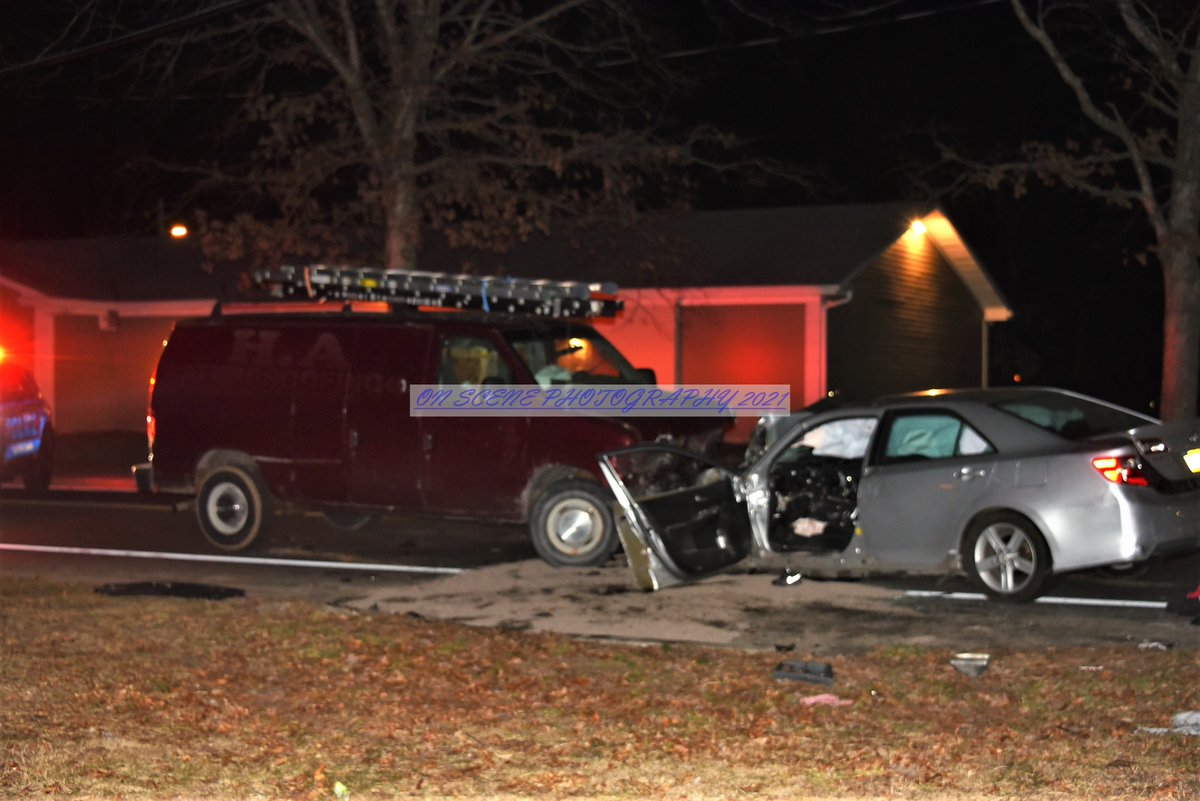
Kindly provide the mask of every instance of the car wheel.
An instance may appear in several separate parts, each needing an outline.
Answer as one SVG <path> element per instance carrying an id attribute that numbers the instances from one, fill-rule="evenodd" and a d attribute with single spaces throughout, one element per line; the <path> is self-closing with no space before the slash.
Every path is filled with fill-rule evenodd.
<path id="1" fill-rule="evenodd" d="M 964 540 L 963 560 L 971 579 L 990 597 L 1000 600 L 1018 602 L 1030 601 L 1041 594 L 1051 574 L 1051 560 L 1049 550 L 1042 535 L 1028 519 L 1015 513 L 1002 512 L 984 516 L 974 524 Z"/>
<path id="2" fill-rule="evenodd" d="M 37 455 L 23 473 L 23 482 L 27 491 L 34 492 L 42 492 L 47 491 L 51 483 L 55 446 L 55 436 L 52 428 L 47 427 L 43 433 Z"/>
<path id="3" fill-rule="evenodd" d="M 197 494 L 195 507 L 201 529 L 208 541 L 221 550 L 238 551 L 263 542 L 272 510 L 271 498 L 265 490 L 255 468 L 230 465 L 216 469 L 206 477 Z"/>
<path id="4" fill-rule="evenodd" d="M 368 527 L 378 519 L 376 515 L 345 510 L 335 510 L 331 509 L 322 511 L 323 516 L 330 525 L 340 530 L 347 531 L 359 531 Z"/>
<path id="5" fill-rule="evenodd" d="M 529 522 L 534 548 L 543 560 L 554 566 L 593 566 L 607 562 L 619 545 L 611 508 L 612 498 L 596 483 L 584 480 L 565 480 L 550 485 L 539 497 L 533 507 Z"/>

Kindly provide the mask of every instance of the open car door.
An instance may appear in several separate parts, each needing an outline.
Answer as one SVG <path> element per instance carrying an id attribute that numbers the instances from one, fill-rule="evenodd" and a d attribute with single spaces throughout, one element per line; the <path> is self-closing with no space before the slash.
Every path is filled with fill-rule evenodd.
<path id="1" fill-rule="evenodd" d="M 618 532 L 634 575 L 642 589 L 654 590 L 706 576 L 738 563 L 749 555 L 752 537 L 748 511 L 739 490 L 737 476 L 700 454 L 666 445 L 644 445 L 599 455 L 600 467 L 618 501 L 616 518 Z"/>

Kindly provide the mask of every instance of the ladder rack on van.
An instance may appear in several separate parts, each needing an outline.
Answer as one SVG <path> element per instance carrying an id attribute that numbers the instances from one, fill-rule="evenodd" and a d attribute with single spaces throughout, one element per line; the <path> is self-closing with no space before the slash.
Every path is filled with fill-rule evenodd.
<path id="1" fill-rule="evenodd" d="M 539 316 L 557 318 L 614 317 L 623 306 L 615 297 L 617 289 L 614 284 L 590 284 L 571 282 L 337 266 L 316 265 L 307 267 L 283 266 L 277 270 L 255 272 L 255 283 L 268 289 L 273 297 L 287 300 L 308 301 L 316 300 L 385 302 L 394 306 L 437 308 Z"/>

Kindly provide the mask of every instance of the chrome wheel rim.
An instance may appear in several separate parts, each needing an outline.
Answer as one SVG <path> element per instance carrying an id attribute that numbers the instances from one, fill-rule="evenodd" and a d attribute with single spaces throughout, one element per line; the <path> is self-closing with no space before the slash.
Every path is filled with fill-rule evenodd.
<path id="1" fill-rule="evenodd" d="M 549 512 L 546 519 L 546 531 L 551 545 L 559 552 L 573 556 L 589 551 L 598 545 L 603 535 L 603 521 L 596 507 L 585 500 L 570 498 L 556 503 Z"/>
<path id="2" fill-rule="evenodd" d="M 1038 568 L 1036 550 L 1031 538 L 1018 526 L 1005 523 L 995 523 L 983 530 L 976 541 L 974 549 L 974 562 L 977 573 L 986 586 L 998 593 L 1007 594 L 1018 593 L 1031 582 Z"/>
<path id="3" fill-rule="evenodd" d="M 240 533 L 244 528 L 249 518 L 250 506 L 246 495 L 242 488 L 231 482 L 222 482 L 209 493 L 205 508 L 207 518 L 215 530 L 222 535 L 229 536 Z"/>

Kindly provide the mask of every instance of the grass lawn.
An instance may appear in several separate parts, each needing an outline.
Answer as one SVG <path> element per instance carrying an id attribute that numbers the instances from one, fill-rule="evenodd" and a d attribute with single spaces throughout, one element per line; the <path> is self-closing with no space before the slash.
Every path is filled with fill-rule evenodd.
<path id="1" fill-rule="evenodd" d="M 478 629 L 399 616 L 353 613 L 309 604 L 248 599 L 213 601 L 96 595 L 88 586 L 0 578 L 0 797 L 116 799 L 553 798 L 605 799 L 878 798 L 1194 799 L 1200 796 L 1200 736 L 1148 733 L 1142 727 L 1167 727 L 1177 712 L 1200 709 L 1200 654 L 1193 647 L 1149 652 L 1136 647 L 994 653 L 991 668 L 978 679 L 957 674 L 942 652 L 895 647 L 833 661 L 833 686 L 774 679 L 776 663 L 806 655 L 588 642 L 552 635 Z M 812 705 L 811 695 L 834 693 L 846 705 Z"/>

